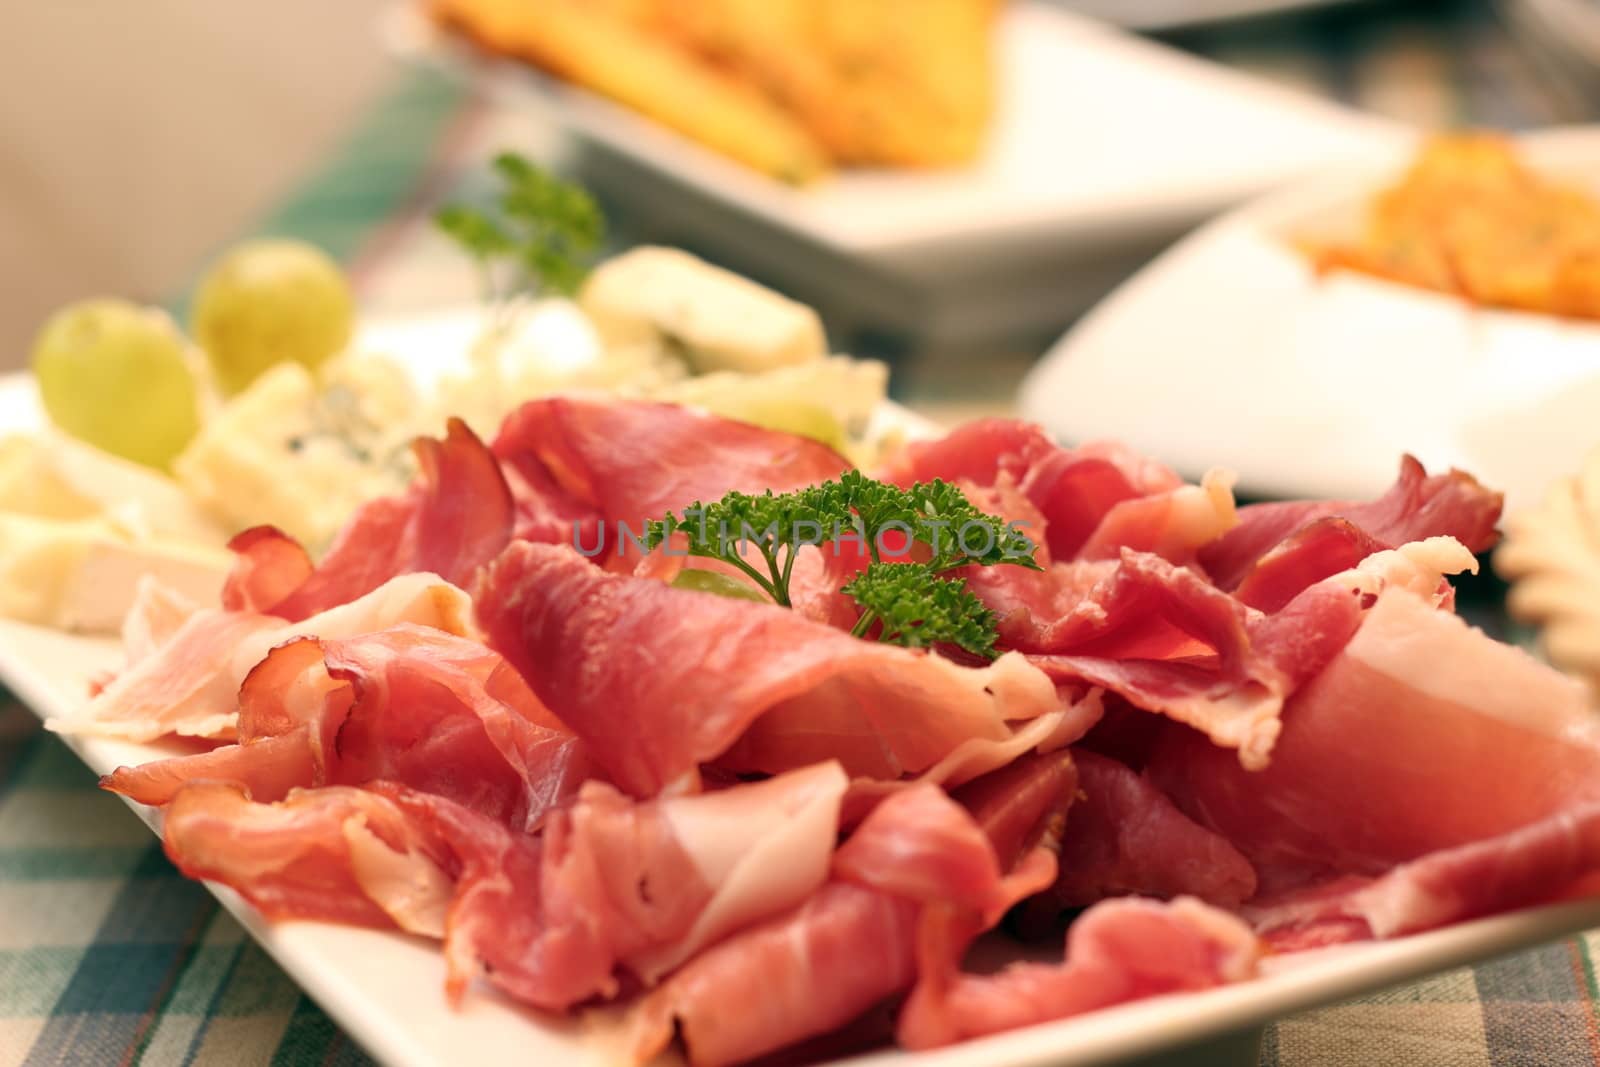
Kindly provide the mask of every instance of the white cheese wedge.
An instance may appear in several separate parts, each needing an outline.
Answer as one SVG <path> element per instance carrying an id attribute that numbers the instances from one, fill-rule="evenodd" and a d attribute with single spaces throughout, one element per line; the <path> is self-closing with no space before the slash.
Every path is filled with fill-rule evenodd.
<path id="1" fill-rule="evenodd" d="M 324 546 L 360 502 L 403 489 L 412 471 L 407 448 L 410 399 L 397 396 L 399 371 L 388 374 L 371 369 L 341 371 L 326 387 L 299 363 L 285 362 L 274 367 L 226 404 L 204 427 L 173 465 L 180 484 L 227 526 L 235 530 L 259 524 L 273 524 L 315 551 Z"/>
<path id="2" fill-rule="evenodd" d="M 177 482 L 151 469 L 107 453 L 55 431 L 48 430 L 38 434 L 10 436 L 0 441 L 0 512 L 63 519 L 81 519 L 108 514 L 138 539 L 165 538 L 221 547 L 227 537 L 221 526 L 191 499 Z"/>
<path id="3" fill-rule="evenodd" d="M 821 321 L 813 310 L 739 275 L 709 264 L 681 250 L 646 245 L 604 262 L 590 275 L 578 299 L 608 349 L 649 344 L 682 357 L 696 373 L 724 370 L 758 371 L 820 359 L 828 353 Z"/>
<path id="4" fill-rule="evenodd" d="M 105 516 L 71 519 L 0 513 L 0 615 L 27 622 L 81 632 L 115 632 L 134 599 L 141 579 L 148 575 L 200 605 L 216 604 L 226 575 L 232 563 L 232 554 L 219 547 L 167 541 L 141 541 Z"/>

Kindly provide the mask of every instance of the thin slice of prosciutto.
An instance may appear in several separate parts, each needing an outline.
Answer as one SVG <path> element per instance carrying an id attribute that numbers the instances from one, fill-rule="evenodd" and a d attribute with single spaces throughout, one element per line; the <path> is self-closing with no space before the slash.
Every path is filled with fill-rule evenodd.
<path id="1" fill-rule="evenodd" d="M 273 918 L 318 918 L 403 928 L 444 939 L 453 996 L 480 974 L 525 1003 L 553 1010 L 618 992 L 620 967 L 650 982 L 705 946 L 808 899 L 826 880 L 846 778 L 836 765 L 823 764 L 760 782 L 702 795 L 636 803 L 597 781 L 586 784 L 574 803 L 551 814 L 540 836 L 527 835 L 438 795 L 380 782 L 365 790 L 338 786 L 292 791 L 282 802 L 260 803 L 224 783 L 192 783 L 176 793 L 165 814 L 167 853 L 186 873 L 231 885 Z"/>
<path id="2" fill-rule="evenodd" d="M 1138 707 L 1174 718 L 1204 732 L 1216 744 L 1237 751 L 1240 762 L 1251 768 L 1265 765 L 1279 730 L 1278 716 L 1287 695 L 1333 656 L 1359 625 L 1362 607 L 1360 599 L 1311 589 L 1276 616 L 1265 616 L 1213 586 L 1191 568 L 1178 566 L 1158 555 L 1124 550 L 1117 561 L 1056 563 L 1040 573 L 1011 568 L 967 569 L 969 588 L 1000 616 L 1001 644 L 1028 653 L 1031 661 L 1055 678 L 1103 687 Z"/>
<path id="3" fill-rule="evenodd" d="M 1557 898 L 1600 871 L 1600 804 L 1588 803 L 1502 835 L 1434 852 L 1373 878 L 1347 876 L 1254 900 L 1243 912 L 1269 943 L 1285 951 L 1361 939 L 1394 937 Z"/>
<path id="4" fill-rule="evenodd" d="M 1077 748 L 1070 757 L 1076 768 L 1081 798 L 1072 806 L 1061 834 L 1059 876 L 1051 894 L 1061 907 L 1087 907 L 1105 898 L 1130 894 L 1165 899 L 1189 895 L 1221 907 L 1234 907 L 1256 894 L 1257 878 L 1251 865 L 1228 840 L 1188 818 L 1146 778 L 1112 759 Z"/>
<path id="5" fill-rule="evenodd" d="M 221 882 L 237 890 L 269 919 L 317 919 L 380 927 L 392 925 L 425 936 L 442 937 L 453 883 L 448 854 L 432 836 L 421 831 L 391 800 L 360 789 L 341 787 L 295 792 L 276 804 L 256 803 L 236 787 L 220 782 L 192 782 L 175 795 L 165 814 L 163 836 L 166 853 L 185 875 Z"/>
<path id="6" fill-rule="evenodd" d="M 1328 501 L 1297 501 L 1252 505 L 1239 510 L 1238 525 L 1199 551 L 1199 561 L 1220 589 L 1233 590 L 1250 580 L 1253 568 L 1271 561 L 1266 558 L 1277 547 L 1300 535 L 1317 521 L 1336 516 L 1344 521 L 1380 547 L 1389 548 L 1435 536 L 1451 536 L 1477 554 L 1493 546 L 1503 499 L 1502 494 L 1488 490 L 1469 475 L 1457 470 L 1430 476 L 1414 457 L 1404 456 L 1397 483 L 1380 499 L 1367 503 Z"/>
<path id="7" fill-rule="evenodd" d="M 1168 494 L 1184 487 L 1181 479 L 1167 468 L 1112 442 L 1096 442 L 1074 449 L 1059 446 L 1039 426 L 998 417 L 967 423 L 939 439 L 910 443 L 888 462 L 880 476 L 903 485 L 939 478 L 968 488 L 1015 487 L 1032 505 L 1044 521 L 1045 531 L 1026 531 L 1057 560 L 1070 560 L 1095 538 L 1097 531 L 1120 506 L 1149 496 Z M 1111 529 L 1140 530 L 1146 546 L 1154 546 L 1154 526 L 1167 526 L 1174 497 L 1143 512 L 1136 508 L 1111 521 Z M 1097 553 L 1116 545 L 1110 529 L 1097 541 Z M 1227 519 L 1219 527 L 1207 526 L 1206 540 L 1227 527 Z M 1194 515 L 1210 524 L 1203 501 Z M 1225 510 L 1229 521 L 1232 513 L 1231 495 Z"/>
<path id="8" fill-rule="evenodd" d="M 1166 732 L 1147 768 L 1151 778 L 1191 816 L 1223 835 L 1278 884 L 1315 875 L 1376 875 L 1436 851 L 1501 836 L 1600 798 L 1600 729 L 1581 686 L 1518 650 L 1495 641 L 1398 583 L 1382 589 L 1353 639 L 1330 664 L 1290 699 L 1269 767 L 1247 772 L 1200 736 L 1179 727 Z"/>
<path id="9" fill-rule="evenodd" d="M 147 650 L 98 692 L 77 715 L 50 720 L 46 727 L 57 732 L 112 736 L 147 742 L 168 734 L 230 740 L 237 736 L 237 697 L 246 676 L 274 646 L 301 636 L 344 638 L 409 622 L 461 636 L 472 632 L 471 602 L 465 593 L 432 574 L 418 573 L 396 577 L 361 597 L 295 623 L 257 612 L 207 609 L 192 613 L 156 650 Z"/>
<path id="10" fill-rule="evenodd" d="M 1261 945 L 1248 926 L 1234 916 L 1186 896 L 1167 904 L 1128 896 L 1097 903 L 1072 924 L 1068 932 L 1063 960 L 1060 964 L 1015 963 L 992 975 L 960 973 L 957 965 L 970 940 L 971 929 L 952 913 L 925 916 L 918 935 L 919 982 L 903 1009 L 897 1031 L 899 1042 L 910 1049 L 921 1049 L 1070 1016 L 1151 996 L 1204 989 L 1247 979 L 1255 974 Z"/>
<path id="11" fill-rule="evenodd" d="M 689 779 L 704 762 L 732 771 L 772 773 L 834 758 L 852 775 L 891 778 L 928 768 L 973 739 L 1000 741 L 1012 737 L 1014 723 L 1060 709 L 1064 702 L 1046 676 L 1015 654 L 982 668 L 960 666 L 937 655 L 866 641 L 782 608 L 675 588 L 655 580 L 605 573 L 568 548 L 518 542 L 488 568 L 477 592 L 479 617 L 491 645 L 522 671 L 544 703 L 577 733 L 620 788 L 643 797 Z"/>
<path id="12" fill-rule="evenodd" d="M 928 783 L 899 793 L 878 806 L 833 858 L 833 879 L 795 910 L 759 925 L 697 957 L 645 1001 L 640 1013 L 637 1053 L 642 1061 L 655 1055 L 678 1033 L 695 1067 L 714 1067 L 743 1061 L 839 1027 L 916 981 L 916 930 L 927 908 L 948 906 L 961 916 L 976 916 L 979 928 L 993 924 L 1014 899 L 1048 885 L 1055 872 L 1048 851 L 1033 847 L 1045 826 L 1071 799 L 1071 762 L 1059 755 L 1033 757 L 988 792 L 973 783 L 970 811 Z M 1009 874 L 1015 851 L 1029 856 Z"/>
<path id="13" fill-rule="evenodd" d="M 275 528 L 259 527 L 242 532 L 229 544 L 239 557 L 223 589 L 224 608 L 270 614 L 295 622 L 359 598 L 400 574 L 430 572 L 464 586 L 478 567 L 494 557 L 510 540 L 513 524 L 512 499 L 495 457 L 460 419 L 451 419 L 444 439 L 422 437 L 413 444 L 420 471 L 413 485 L 402 495 L 369 501 L 351 516 L 320 563 L 315 565 L 302 547 Z"/>
<path id="14" fill-rule="evenodd" d="M 245 679 L 239 694 L 239 742 L 207 752 L 121 768 L 103 780 L 103 786 L 147 805 L 164 805 L 188 782 L 202 779 L 236 784 L 261 801 L 281 800 L 291 789 L 386 780 L 446 798 L 510 826 L 533 828 L 550 808 L 570 797 L 593 770 L 578 739 L 549 713 L 503 659 L 475 642 L 429 628 L 403 624 L 380 632 L 342 639 L 300 638 L 276 647 Z"/>
<path id="15" fill-rule="evenodd" d="M 492 448 L 503 465 L 516 503 L 518 539 L 571 545 L 580 540 L 585 550 L 611 557 L 628 548 L 616 524 L 625 523 L 636 536 L 647 522 L 696 502 L 716 500 L 732 490 L 782 492 L 826 481 L 851 466 L 840 454 L 812 439 L 763 428 L 670 404 L 564 395 L 529 401 L 506 419 Z"/>

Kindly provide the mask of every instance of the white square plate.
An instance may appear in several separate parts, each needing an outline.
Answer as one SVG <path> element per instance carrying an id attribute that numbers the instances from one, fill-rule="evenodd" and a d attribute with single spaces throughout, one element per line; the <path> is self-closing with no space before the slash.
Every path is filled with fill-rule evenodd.
<path id="1" fill-rule="evenodd" d="M 392 8 L 381 27 L 393 51 L 462 74 L 479 74 L 512 106 L 537 108 L 571 133 L 583 178 L 627 206 L 629 224 L 674 241 L 706 246 L 742 269 L 770 278 L 805 300 L 919 333 L 952 335 L 1061 324 L 1160 245 L 1212 214 L 1287 180 L 1330 164 L 1378 152 L 1402 135 L 1395 124 L 1279 87 L 1040 2 L 1008 3 L 997 34 L 999 102 L 987 150 L 970 166 L 937 171 L 848 170 L 808 187 L 794 187 L 751 171 L 642 116 L 517 62 L 490 59 L 435 27 L 410 3 Z"/>
<path id="2" fill-rule="evenodd" d="M 1347 946 L 1278 961 L 1266 976 L 1248 983 L 1189 995 L 1158 998 L 926 1053 L 885 1050 L 849 1061 L 865 1067 L 1089 1067 L 1169 1054 L 1188 1064 L 1202 1043 L 1211 1056 L 1237 1052 L 1252 1067 L 1257 1053 L 1250 1033 L 1276 1018 L 1600 925 L 1600 899 L 1522 911 L 1394 941 Z M 429 1067 L 457 1063 L 520 1063 L 618 1067 L 620 1025 L 603 1012 L 575 1020 L 561 1020 L 518 1007 L 485 987 L 475 987 L 458 1011 L 445 1004 L 443 960 L 435 945 L 403 934 L 308 922 L 266 923 L 236 893 L 213 885 L 213 893 L 277 961 L 353 1038 L 381 1061 L 400 1067 Z M 119 646 L 112 639 L 77 636 L 0 620 L 0 681 L 44 719 L 70 715 L 87 699 L 89 678 L 120 664 Z M 171 755 L 171 747 L 72 737 L 66 741 L 95 773 Z M 13 375 L 0 380 L 0 432 L 36 426 L 40 418 L 30 381 Z M 156 830 L 159 813 L 133 804 L 135 811 Z"/>

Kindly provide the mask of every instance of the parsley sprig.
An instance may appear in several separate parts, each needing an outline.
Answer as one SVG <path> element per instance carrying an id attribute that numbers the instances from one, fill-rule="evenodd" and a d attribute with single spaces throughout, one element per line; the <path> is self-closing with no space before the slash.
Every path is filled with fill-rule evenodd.
<path id="1" fill-rule="evenodd" d="M 954 645 L 987 659 L 994 659 L 998 617 L 967 589 L 964 579 L 943 577 L 923 563 L 874 563 L 841 588 L 864 609 L 852 632 L 857 637 L 868 635 L 874 623 L 880 624 L 879 640 L 909 647 L 927 647 L 941 643 Z"/>
<path id="2" fill-rule="evenodd" d="M 585 260 L 603 239 L 604 217 L 595 201 L 582 186 L 562 180 L 516 153 L 501 153 L 491 163 L 501 185 L 493 213 L 460 202 L 444 206 L 435 214 L 435 223 L 471 257 L 479 271 L 485 300 L 502 319 L 512 313 L 521 303 L 542 292 L 573 294 L 586 276 Z"/>
<path id="3" fill-rule="evenodd" d="M 947 642 L 989 659 L 994 656 L 995 618 L 965 587 L 965 582 L 945 575 L 955 567 L 1009 563 L 1040 570 L 1033 556 L 1034 546 L 1021 531 L 975 507 L 956 486 L 937 480 L 902 488 L 849 470 L 833 481 L 783 494 L 731 492 L 713 503 L 697 503 L 648 524 L 643 542 L 653 549 L 680 534 L 687 554 L 720 560 L 740 570 L 777 605 L 791 606 L 790 581 L 802 546 L 853 541 L 864 548 L 873 562 L 843 589 L 864 609 L 852 632 L 865 637 L 875 629 L 879 640 L 917 648 Z"/>

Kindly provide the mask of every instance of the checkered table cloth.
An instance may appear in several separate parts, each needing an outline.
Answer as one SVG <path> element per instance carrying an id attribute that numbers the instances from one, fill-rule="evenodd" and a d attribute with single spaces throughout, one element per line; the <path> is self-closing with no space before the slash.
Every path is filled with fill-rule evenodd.
<path id="1" fill-rule="evenodd" d="M 369 1059 L 246 935 L 203 888 L 178 876 L 145 826 L 24 709 L 0 692 L 0 1067 L 18 1064 L 356 1064 Z M 258 227 L 259 231 L 303 235 L 347 261 L 368 309 L 388 312 L 472 296 L 472 280 L 426 225 L 427 209 L 501 144 L 550 152 L 550 134 L 424 73 L 408 76 L 312 182 Z M 1272 1067 L 1387 1067 L 1600 1064 L 1596 940 L 1592 934 L 1283 1021 L 1268 1029 L 1261 1062 Z M 1371 10 L 1184 35 L 1174 42 L 1260 73 L 1328 91 L 1365 106 L 1425 122 L 1472 120 L 1515 126 L 1575 118 L 1571 98 L 1545 88 L 1482 3 L 1371 5 Z M 973 396 L 980 384 L 944 367 L 937 373 L 903 375 L 900 398 L 915 406 L 932 407 L 956 393 Z M 1475 606 L 1481 623 L 1497 621 L 1493 591 Z M 985 396 L 994 396 L 997 364 L 983 364 Z"/>

